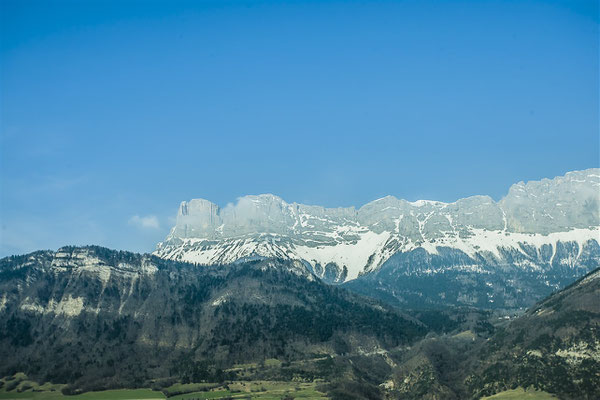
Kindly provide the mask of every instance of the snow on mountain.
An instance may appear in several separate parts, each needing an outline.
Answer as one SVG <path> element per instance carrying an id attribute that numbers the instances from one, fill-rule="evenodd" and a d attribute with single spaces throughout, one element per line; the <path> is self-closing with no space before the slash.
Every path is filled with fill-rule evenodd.
<path id="1" fill-rule="evenodd" d="M 353 279 L 377 269 L 394 254 L 422 248 L 431 254 L 437 254 L 439 248 L 446 247 L 457 249 L 471 257 L 491 257 L 502 263 L 503 249 L 515 249 L 520 252 L 526 252 L 525 245 L 540 249 L 549 246 L 555 253 L 560 243 L 575 242 L 580 252 L 588 241 L 600 242 L 600 169 L 590 169 L 583 171 L 574 171 L 558 178 L 514 184 L 506 196 L 498 202 L 487 196 L 473 196 L 451 203 L 423 200 L 412 202 L 389 196 L 371 202 L 359 208 L 327 208 L 286 202 L 279 197 L 269 194 L 242 197 L 234 204 L 221 208 L 207 200 L 197 199 L 181 203 L 175 225 L 166 239 L 157 246 L 156 255 L 166 258 L 205 264 L 229 263 L 245 257 L 257 256 L 286 258 L 303 260 L 314 273 L 327 281 L 339 282 Z"/>

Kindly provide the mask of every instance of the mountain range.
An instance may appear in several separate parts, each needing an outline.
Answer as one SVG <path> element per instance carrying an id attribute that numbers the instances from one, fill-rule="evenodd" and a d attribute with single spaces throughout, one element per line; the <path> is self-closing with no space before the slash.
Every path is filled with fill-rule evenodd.
<path id="1" fill-rule="evenodd" d="M 178 398 L 241 398 L 229 385 L 248 389 L 245 398 L 274 398 L 261 388 L 264 382 L 300 382 L 314 392 L 315 398 L 346 399 L 475 399 L 505 391 L 540 390 L 567 399 L 597 399 L 600 395 L 600 215 L 600 169 L 591 169 L 537 182 L 518 183 L 498 202 L 481 195 L 449 203 L 401 200 L 388 196 L 358 208 L 327 208 L 287 203 L 274 195 L 246 196 L 223 209 L 201 198 L 180 204 L 176 225 L 153 254 L 138 254 L 95 246 L 62 248 L 0 258 L 0 397 L 38 398 L 37 393 L 54 397 L 115 388 L 150 388 Z M 279 398 L 294 398 L 291 385 Z M 262 393 L 254 396 L 246 383 Z"/>
<path id="2" fill-rule="evenodd" d="M 168 395 L 175 390 L 206 390 L 233 382 L 287 381 L 321 383 L 317 389 L 332 399 L 472 399 L 518 387 L 542 389 L 566 399 L 595 399 L 600 393 L 597 377 L 600 373 L 599 326 L 600 273 L 598 269 L 534 306 L 521 317 L 510 318 L 478 309 L 402 310 L 325 283 L 313 276 L 298 260 L 264 259 L 200 268 L 191 264 L 93 246 L 71 247 L 0 259 L 0 360 L 0 395 L 24 398 L 36 395 L 32 390 L 44 381 L 66 394 L 114 388 L 151 387 Z"/>
<path id="3" fill-rule="evenodd" d="M 398 304 L 431 304 L 474 305 L 492 308 L 518 308 L 527 306 L 600 265 L 600 168 L 569 172 L 565 176 L 512 185 L 506 196 L 497 202 L 488 196 L 473 196 L 450 203 L 423 200 L 410 202 L 389 196 L 374 201 L 359 208 L 327 208 L 286 202 L 275 195 L 246 196 L 223 208 L 203 199 L 181 202 L 176 223 L 165 240 L 158 245 L 154 254 L 163 258 L 205 265 L 217 265 L 255 257 L 272 257 L 301 261 L 311 273 L 329 283 L 346 283 L 350 288 Z"/>
<path id="4" fill-rule="evenodd" d="M 351 351 L 372 352 L 410 343 L 428 332 L 427 324 L 404 312 L 323 282 L 312 276 L 299 261 L 270 259 L 250 261 L 200 269 L 191 264 L 93 246 L 89 247 L 68 247 L 0 259 L 0 376 L 9 376 L 21 371 L 39 382 L 71 383 L 75 388 L 87 390 L 120 387 L 151 386 L 157 378 L 169 382 L 179 381 L 212 382 L 243 377 L 232 369 L 234 365 L 274 358 L 288 362 L 342 355 Z M 310 362 L 279 372 L 278 380 L 294 376 L 326 378 L 337 371 L 320 370 Z M 339 368 L 350 369 L 345 363 Z"/>

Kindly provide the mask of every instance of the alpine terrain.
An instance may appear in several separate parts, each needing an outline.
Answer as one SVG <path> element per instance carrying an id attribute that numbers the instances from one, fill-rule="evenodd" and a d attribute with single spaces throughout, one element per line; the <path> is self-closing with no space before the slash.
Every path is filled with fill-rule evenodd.
<path id="1" fill-rule="evenodd" d="M 297 260 L 264 259 L 200 268 L 196 265 L 92 246 L 62 248 L 57 251 L 43 251 L 0 259 L 0 389 L 0 398 L 61 398 L 84 391 L 120 388 L 148 388 L 135 397 L 128 391 L 115 398 L 182 398 L 331 399 L 472 399 L 507 390 L 541 390 L 569 399 L 594 399 L 600 395 L 599 313 L 599 269 L 533 307 L 526 314 L 512 319 L 487 311 L 453 308 L 445 310 L 400 310 L 320 281 Z M 114 398 L 101 393 L 90 398 Z M 274 395 L 270 388 L 284 387 Z"/>
<path id="2" fill-rule="evenodd" d="M 459 305 L 514 309 L 528 306 L 600 265 L 600 168 L 569 172 L 565 176 L 512 185 L 506 196 L 497 202 L 488 196 L 475 196 L 448 203 L 423 200 L 412 202 L 388 196 L 358 208 L 327 208 L 286 202 L 275 195 L 246 196 L 223 208 L 203 199 L 181 202 L 176 223 L 166 239 L 158 245 L 154 254 L 163 258 L 205 265 L 217 265 L 255 257 L 272 257 L 301 261 L 309 271 L 328 283 L 343 283 L 352 290 L 382 299 L 393 304 L 415 306 Z"/>
<path id="3" fill-rule="evenodd" d="M 127 387 L 168 387 L 176 382 L 217 382 L 258 379 L 312 381 L 316 379 L 362 381 L 362 368 L 368 369 L 371 361 L 365 360 L 354 366 L 348 357 L 363 357 L 371 353 L 389 371 L 389 366 L 380 359 L 387 349 L 409 344 L 422 337 L 430 330 L 428 324 L 399 310 L 324 283 L 308 272 L 299 261 L 270 259 L 251 261 L 202 269 L 190 264 L 92 246 L 62 248 L 57 251 L 40 251 L 26 255 L 0 259 L 0 377 L 23 373 L 36 382 L 71 384 L 62 391 L 71 395 L 75 391 Z M 270 359 L 279 360 L 276 368 L 240 367 L 245 364 L 263 362 Z M 455 326 L 447 317 L 446 324 Z"/>

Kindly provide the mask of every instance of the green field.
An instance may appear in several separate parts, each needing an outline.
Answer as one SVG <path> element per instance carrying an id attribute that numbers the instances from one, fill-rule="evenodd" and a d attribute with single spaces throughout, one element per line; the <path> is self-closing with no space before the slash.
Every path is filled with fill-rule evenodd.
<path id="1" fill-rule="evenodd" d="M 558 398 L 553 395 L 547 392 L 532 390 L 525 390 L 522 388 L 518 388 L 513 390 L 504 391 L 488 397 L 484 397 L 480 400 L 553 400 Z"/>
<path id="2" fill-rule="evenodd" d="M 316 383 L 310 383 L 283 382 L 263 381 L 249 381 L 247 382 L 233 382 L 227 385 L 228 390 L 218 388 L 213 391 L 203 392 L 194 392 L 168 398 L 170 399 L 217 399 L 227 397 L 245 399 L 249 398 L 254 399 L 271 400 L 279 400 L 288 397 L 292 397 L 296 399 L 326 399 L 325 395 L 315 390 Z"/>
<path id="3" fill-rule="evenodd" d="M 316 390 L 317 383 L 261 381 L 237 381 L 223 385 L 207 383 L 187 384 L 176 384 L 162 390 L 173 400 L 190 399 L 220 399 L 227 398 L 273 400 L 280 400 L 289 397 L 297 399 L 328 399 L 324 395 Z M 166 399 L 167 397 L 163 392 L 146 389 L 126 389 L 89 392 L 77 395 L 62 395 L 61 390 L 64 385 L 55 385 L 48 383 L 41 385 L 28 379 L 24 374 L 18 374 L 14 376 L 1 379 L 0 399 L 37 399 L 110 400 L 132 400 L 155 399 Z"/>
<path id="4" fill-rule="evenodd" d="M 65 399 L 106 400 L 123 400 L 162 399 L 167 398 L 160 392 L 153 391 L 149 389 L 132 389 L 134 390 L 125 389 L 121 390 L 110 390 L 98 392 L 90 392 L 78 395 L 68 396 L 63 395 L 60 391 L 43 391 L 35 392 L 30 390 L 19 393 L 15 391 L 8 392 L 4 391 L 0 391 L 0 399 Z"/>
<path id="5" fill-rule="evenodd" d="M 195 392 L 178 395 L 168 398 L 173 400 L 188 399 L 216 399 L 229 398 L 275 400 L 279 400 L 289 396 L 299 399 L 327 399 L 322 393 L 318 392 L 312 387 L 307 387 L 296 389 L 297 386 L 293 386 L 282 384 L 275 384 L 273 388 L 269 388 L 263 391 L 247 392 L 240 392 L 236 390 L 215 389 L 217 390 Z M 146 389 L 142 389 L 128 390 L 124 389 L 122 390 L 111 390 L 96 392 L 90 392 L 78 395 L 67 396 L 58 391 L 26 391 L 21 393 L 0 391 L 0 399 L 51 399 L 120 400 L 164 399 L 167 399 L 163 393 Z"/>

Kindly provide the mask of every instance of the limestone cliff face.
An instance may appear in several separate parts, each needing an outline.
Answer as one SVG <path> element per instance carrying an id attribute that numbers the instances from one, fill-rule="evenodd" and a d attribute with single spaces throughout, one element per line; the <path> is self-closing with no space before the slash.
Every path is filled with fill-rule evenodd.
<path id="1" fill-rule="evenodd" d="M 600 168 L 572 172 L 557 178 L 512 185 L 506 197 L 497 202 L 488 196 L 475 196 L 448 203 L 424 200 L 411 202 L 390 196 L 371 202 L 359 208 L 326 208 L 286 202 L 275 195 L 245 196 L 236 203 L 222 208 L 206 200 L 196 199 L 181 204 L 175 226 L 164 242 L 158 244 L 155 254 L 164 258 L 210 265 L 233 262 L 237 259 L 254 256 L 276 257 L 301 260 L 318 276 L 330 282 L 339 283 L 374 273 L 385 266 L 392 257 L 421 249 L 430 256 L 438 256 L 442 248 L 453 249 L 469 258 L 469 263 L 485 269 L 490 266 L 515 265 L 504 254 L 517 252 L 527 256 L 527 251 L 555 254 L 561 245 L 578 246 L 576 257 L 586 245 L 600 241 Z M 528 267 L 539 269 L 549 262 L 540 256 L 529 259 Z M 449 260 L 445 264 L 448 268 L 459 265 Z"/>
<path id="2" fill-rule="evenodd" d="M 568 172 L 565 176 L 524 183 L 520 182 L 510 187 L 508 195 L 499 202 L 499 206 L 506 212 L 508 230 L 515 232 L 548 234 L 554 232 L 566 231 L 576 228 L 598 227 L 600 223 L 600 169 L 587 169 L 589 170 Z"/>

